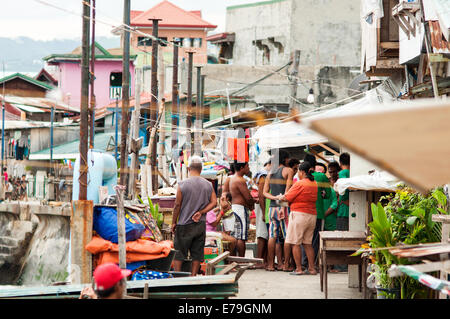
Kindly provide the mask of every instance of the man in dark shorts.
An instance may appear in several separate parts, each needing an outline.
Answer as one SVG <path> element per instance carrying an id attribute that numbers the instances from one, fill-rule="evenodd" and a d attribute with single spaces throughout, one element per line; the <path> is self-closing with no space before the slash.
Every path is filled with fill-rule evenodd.
<path id="1" fill-rule="evenodd" d="M 206 232 L 206 213 L 213 209 L 217 204 L 217 199 L 211 183 L 200 176 L 202 169 L 202 161 L 200 157 L 196 156 L 191 156 L 188 168 L 190 178 L 180 182 L 178 186 L 172 220 L 172 231 L 174 234 L 174 247 L 177 251 L 174 262 L 174 271 L 181 271 L 183 261 L 188 258 L 188 252 L 192 260 L 192 266 L 191 275 L 194 276 L 198 274 L 200 268 L 200 264 L 204 261 L 204 251 Z"/>

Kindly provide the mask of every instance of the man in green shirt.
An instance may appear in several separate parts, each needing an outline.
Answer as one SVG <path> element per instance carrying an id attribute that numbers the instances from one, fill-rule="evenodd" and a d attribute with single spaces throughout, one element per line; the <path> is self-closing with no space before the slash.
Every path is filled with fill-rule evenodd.
<path id="1" fill-rule="evenodd" d="M 336 224 L 336 229 L 342 231 L 349 231 L 349 192 L 347 189 L 344 194 L 339 196 L 338 205 L 337 217 Z M 339 173 L 339 178 L 350 178 L 350 155 L 347 153 L 342 153 L 339 158 L 341 169 Z"/>
<path id="2" fill-rule="evenodd" d="M 313 236 L 312 245 L 314 249 L 316 263 L 318 260 L 318 255 L 320 243 L 319 238 L 319 233 L 323 228 L 323 222 L 325 215 L 325 210 L 324 201 L 331 198 L 331 194 L 330 183 L 328 177 L 324 173 L 318 172 L 313 172 L 314 179 L 317 183 L 318 187 L 318 194 L 316 204 L 317 217 L 316 221 L 316 225 Z M 310 163 L 312 168 L 316 166 L 316 161 L 315 156 L 307 153 L 304 160 Z M 302 266 L 308 269 L 307 264 L 307 259 L 306 254 L 304 249 L 302 249 Z"/>
<path id="3" fill-rule="evenodd" d="M 324 229 L 327 231 L 332 231 L 336 230 L 336 220 L 338 204 L 338 199 L 336 193 L 333 188 L 334 183 L 338 180 L 338 174 L 340 170 L 340 166 L 338 162 L 335 161 L 328 164 L 328 171 L 330 183 L 330 187 L 331 195 L 329 199 L 325 200 L 324 204 L 325 214 L 325 222 Z"/>

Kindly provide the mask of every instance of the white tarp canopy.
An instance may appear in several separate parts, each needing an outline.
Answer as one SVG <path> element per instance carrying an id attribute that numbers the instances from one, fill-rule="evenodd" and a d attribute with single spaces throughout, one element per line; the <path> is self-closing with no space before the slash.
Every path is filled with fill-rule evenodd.
<path id="1" fill-rule="evenodd" d="M 368 175 L 360 175 L 348 178 L 342 178 L 338 179 L 334 185 L 334 190 L 341 195 L 343 195 L 347 189 L 358 190 L 364 190 L 371 191 L 369 190 L 388 191 L 394 191 L 397 189 L 397 185 L 401 184 L 400 180 L 394 176 L 386 172 L 382 171 L 376 171 L 372 174 Z"/>
<path id="2" fill-rule="evenodd" d="M 350 116 L 329 118 L 312 121 L 310 127 L 340 144 L 384 170 L 396 176 L 420 191 L 425 192 L 433 188 L 450 182 L 450 166 L 447 161 L 450 156 L 450 104 L 449 100 L 433 99 L 422 99 L 415 101 L 409 100 L 405 103 L 395 103 L 383 106 L 375 111 L 362 113 Z"/>
<path id="3" fill-rule="evenodd" d="M 259 149 L 264 150 L 280 148 L 296 147 L 315 144 L 324 143 L 328 142 L 328 138 L 309 128 L 307 124 L 309 121 L 331 117 L 352 115 L 359 112 L 376 108 L 381 104 L 391 102 L 395 99 L 384 89 L 384 85 L 381 85 L 376 88 L 366 92 L 362 98 L 339 107 L 334 108 L 334 109 L 303 113 L 301 120 L 305 124 L 300 124 L 293 121 L 275 123 L 263 126 L 257 130 L 252 139 L 256 142 Z"/>

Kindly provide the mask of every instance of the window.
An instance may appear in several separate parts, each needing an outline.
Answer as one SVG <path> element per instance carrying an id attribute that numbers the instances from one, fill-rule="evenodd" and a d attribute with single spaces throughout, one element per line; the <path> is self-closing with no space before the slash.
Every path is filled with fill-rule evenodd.
<path id="1" fill-rule="evenodd" d="M 148 37 L 138 37 L 138 46 L 152 46 L 152 39 Z M 167 43 L 162 41 L 159 41 L 159 45 L 163 47 L 167 46 Z M 167 41 L 167 37 L 159 37 L 159 39 L 166 41 Z"/>
<path id="2" fill-rule="evenodd" d="M 122 85 L 122 72 L 112 72 L 110 75 L 110 87 L 121 87 Z"/>
<path id="3" fill-rule="evenodd" d="M 166 37 L 159 37 L 160 40 L 165 40 L 163 41 L 159 41 L 160 46 L 165 47 L 167 46 L 167 42 L 166 44 L 168 38 Z"/>
<path id="4" fill-rule="evenodd" d="M 193 41 L 193 47 L 200 48 L 202 45 L 202 38 L 194 38 Z"/>
<path id="5" fill-rule="evenodd" d="M 147 37 L 138 37 L 138 44 L 136 45 L 141 46 L 152 46 L 152 39 L 151 39 Z"/>
<path id="6" fill-rule="evenodd" d="M 185 48 L 190 48 L 192 46 L 191 42 L 191 38 L 184 38 L 182 42 L 182 46 Z"/>

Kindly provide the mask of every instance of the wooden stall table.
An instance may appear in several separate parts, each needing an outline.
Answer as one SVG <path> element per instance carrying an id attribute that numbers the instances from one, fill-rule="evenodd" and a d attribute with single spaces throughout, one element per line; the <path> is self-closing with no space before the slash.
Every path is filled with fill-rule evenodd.
<path id="1" fill-rule="evenodd" d="M 359 290 L 361 291 L 362 282 L 364 281 L 364 291 L 363 295 L 365 296 L 366 284 L 365 280 L 366 274 L 365 260 L 360 256 L 349 256 L 361 248 L 362 244 L 366 242 L 366 236 L 365 232 L 343 231 L 319 231 L 320 239 L 319 261 L 320 273 L 320 281 L 321 291 L 325 291 L 325 299 L 328 298 L 327 266 L 332 265 L 347 264 L 359 266 Z"/>

